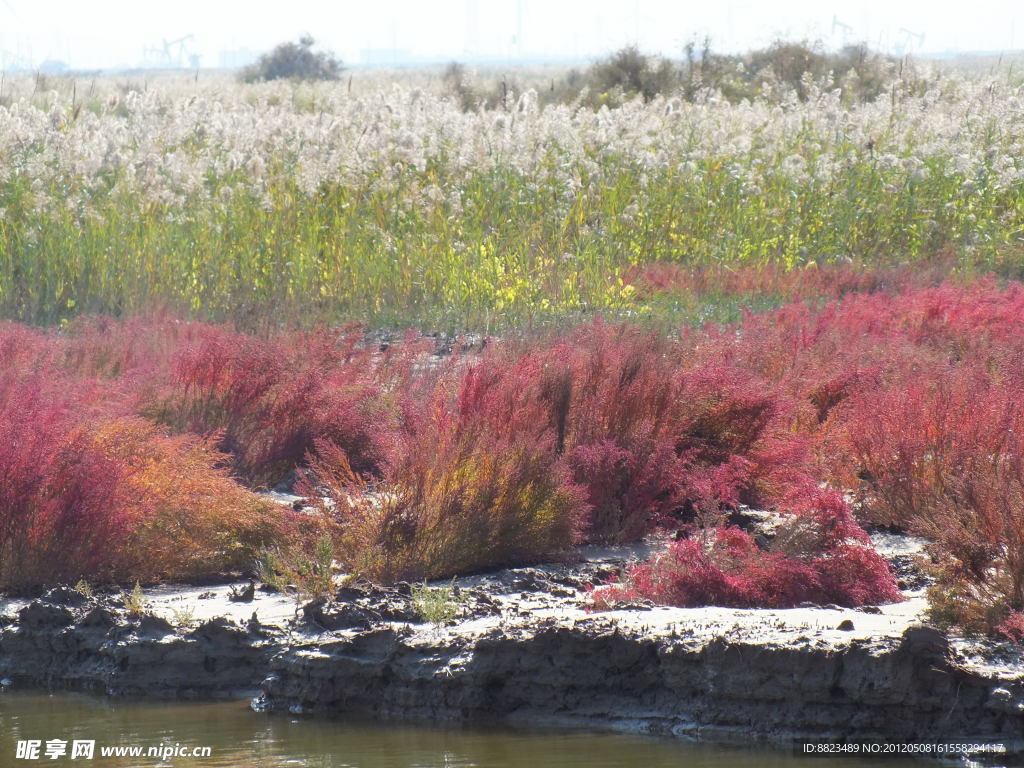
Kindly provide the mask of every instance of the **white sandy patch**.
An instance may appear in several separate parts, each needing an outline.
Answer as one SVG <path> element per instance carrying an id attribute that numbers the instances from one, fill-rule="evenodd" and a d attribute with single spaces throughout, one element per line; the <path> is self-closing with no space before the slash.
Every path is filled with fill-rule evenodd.
<path id="1" fill-rule="evenodd" d="M 14 617 L 20 609 L 27 605 L 30 601 L 26 599 L 13 598 L 5 596 L 0 596 L 0 616 L 7 616 Z"/>
<path id="2" fill-rule="evenodd" d="M 199 587 L 176 585 L 163 585 L 142 590 L 146 607 L 174 624 L 179 624 L 179 617 L 189 614 L 192 624 L 218 617 L 222 617 L 244 624 L 255 614 L 262 625 L 283 626 L 296 615 L 296 601 L 294 596 L 264 593 L 257 589 L 253 602 L 236 602 L 229 599 L 232 586 L 240 588 L 247 586 L 248 582 L 242 582 L 235 585 L 203 586 Z"/>
<path id="3" fill-rule="evenodd" d="M 300 503 L 304 501 L 304 497 L 289 493 L 274 491 L 267 491 L 259 494 L 268 500 L 283 506 L 294 508 L 296 501 Z"/>
<path id="4" fill-rule="evenodd" d="M 928 541 L 924 539 L 912 536 L 877 532 L 870 535 L 872 547 L 880 554 L 885 557 L 889 557 L 897 555 L 912 555 L 921 554 L 925 551 Z"/>
<path id="5" fill-rule="evenodd" d="M 465 638 L 497 631 L 509 634 L 536 629 L 537 620 L 547 619 L 552 627 L 568 628 L 590 626 L 633 635 L 671 636 L 685 643 L 700 646 L 722 637 L 734 642 L 748 642 L 768 646 L 844 648 L 856 641 L 898 641 L 907 628 L 924 620 L 926 602 L 923 592 L 909 592 L 904 602 L 880 607 L 878 614 L 843 608 L 743 609 L 710 606 L 694 608 L 655 607 L 647 610 L 586 611 L 586 594 L 578 593 L 576 597 L 557 600 L 544 595 L 530 593 L 493 596 L 502 610 L 501 616 L 488 616 L 459 622 L 452 626 L 412 625 L 413 634 L 410 643 L 435 646 L 441 637 Z M 852 631 L 838 628 L 845 619 L 853 623 Z"/>

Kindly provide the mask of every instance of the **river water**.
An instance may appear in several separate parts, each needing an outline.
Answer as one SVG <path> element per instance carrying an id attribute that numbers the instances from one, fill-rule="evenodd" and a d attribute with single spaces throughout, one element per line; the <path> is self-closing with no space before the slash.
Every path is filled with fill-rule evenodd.
<path id="1" fill-rule="evenodd" d="M 779 752 L 697 746 L 674 740 L 623 735 L 552 731 L 414 726 L 254 713 L 245 702 L 214 703 L 140 702 L 67 693 L 43 694 L 7 691 L 0 694 L 0 767 L 40 765 L 144 767 L 305 768 L 456 768 L 725 768 L 893 768 L 910 768 L 916 763 L 880 759 L 814 758 Z M 39 760 L 18 757 L 18 742 L 39 741 Z M 75 741 L 95 742 L 93 758 L 70 757 Z M 143 756 L 100 756 L 104 748 L 141 748 Z M 47 742 L 66 742 L 66 754 L 54 759 L 46 758 Z M 187 757 L 189 750 L 209 747 L 209 757 Z M 168 758 L 145 755 L 150 746 L 162 751 Z"/>

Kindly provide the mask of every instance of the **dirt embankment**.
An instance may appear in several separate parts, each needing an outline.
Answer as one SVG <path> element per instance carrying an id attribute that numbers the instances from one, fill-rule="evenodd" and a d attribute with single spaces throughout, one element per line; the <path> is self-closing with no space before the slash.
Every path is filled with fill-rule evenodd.
<path id="1" fill-rule="evenodd" d="M 145 614 L 130 615 L 121 596 L 85 597 L 61 587 L 33 601 L 0 601 L 0 674 L 4 685 L 68 687 L 117 695 L 196 698 L 254 697 L 253 707 L 298 712 L 352 713 L 400 719 L 471 720 L 638 731 L 714 742 L 791 744 L 796 739 L 1003 743 L 1011 752 L 999 762 L 1024 764 L 1024 654 L 1005 645 L 950 637 L 922 623 L 923 597 L 914 591 L 903 604 L 858 610 L 808 606 L 791 610 L 679 609 L 640 605 L 605 613 L 587 613 L 582 588 L 622 565 L 622 555 L 613 553 L 578 564 L 512 570 L 457 580 L 457 618 L 439 626 L 420 621 L 407 588 L 344 587 L 331 601 L 297 605 L 293 598 L 256 591 L 251 601 L 231 601 L 228 587 L 147 589 Z"/>

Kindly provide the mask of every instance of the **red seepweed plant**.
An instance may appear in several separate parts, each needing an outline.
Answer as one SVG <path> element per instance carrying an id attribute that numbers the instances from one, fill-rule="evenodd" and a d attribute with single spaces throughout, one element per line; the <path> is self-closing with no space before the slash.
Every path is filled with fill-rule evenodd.
<path id="1" fill-rule="evenodd" d="M 244 566 L 261 546 L 287 533 L 287 516 L 232 481 L 221 467 L 225 457 L 194 437 L 167 437 L 154 424 L 131 414 L 135 402 L 122 379 L 79 376 L 67 363 L 65 340 L 51 335 L 15 333 L 19 347 L 6 330 L 0 336 L 3 367 L 0 371 L 0 587 L 19 589 L 75 580 L 117 581 L 196 578 Z"/>
<path id="2" fill-rule="evenodd" d="M 78 428 L 81 409 L 87 413 L 97 408 L 97 391 L 81 383 L 59 382 L 45 363 L 35 371 L 9 367 L 0 376 L 0 583 L 9 586 L 31 581 L 43 570 L 49 578 L 61 578 L 63 568 L 90 570 L 104 566 L 107 546 L 119 537 L 124 507 L 116 492 L 120 469 L 111 459 L 90 453 Z"/>
<path id="3" fill-rule="evenodd" d="M 704 529 L 683 540 L 670 541 L 664 550 L 628 570 L 621 582 L 592 591 L 593 606 L 604 611 L 640 598 L 662 604 L 683 607 L 711 606 L 792 608 L 805 602 L 838 604 L 848 606 L 895 602 L 903 600 L 887 562 L 867 545 L 867 535 L 854 521 L 842 499 L 834 492 L 813 490 L 793 507 L 769 548 L 761 549 L 750 534 L 738 528 L 720 525 Z"/>
<path id="4" fill-rule="evenodd" d="M 440 382 L 426 407 L 427 412 L 406 423 L 402 436 L 392 446 L 378 483 L 369 483 L 350 468 L 346 453 L 329 444 L 318 444 L 317 454 L 309 457 L 311 471 L 300 486 L 336 528 L 340 549 L 350 569 L 384 583 L 402 579 L 439 578 L 491 568 L 533 562 L 557 555 L 579 541 L 580 520 L 585 507 L 582 495 L 553 449 L 554 435 L 541 420 L 524 418 L 507 431 L 468 403 L 479 402 L 478 378 L 471 371 L 466 374 L 453 397 L 445 381 Z"/>
<path id="5" fill-rule="evenodd" d="M 933 543 L 939 583 L 932 596 L 935 619 L 989 632 L 1014 613 L 1024 610 L 1024 512 L 1024 381 L 1017 366 L 973 362 L 922 371 L 919 376 L 887 391 L 855 399 L 844 410 L 840 445 L 847 447 L 850 464 L 866 476 L 864 514 L 873 521 L 918 533 Z"/>
<path id="6" fill-rule="evenodd" d="M 262 339 L 220 327 L 163 318 L 81 320 L 58 332 L 0 324 L 0 579 L 63 580 L 78 574 L 188 574 L 204 558 L 204 536 L 231 557 L 210 560 L 232 568 L 253 541 L 288 535 L 290 521 L 263 508 L 225 475 L 226 468 L 252 486 L 271 485 L 308 462 L 313 468 L 308 495 L 321 498 L 345 556 L 361 570 L 385 579 L 443 575 L 542 558 L 575 541 L 631 541 L 659 530 L 691 532 L 696 524 L 743 504 L 789 512 L 789 522 L 768 550 L 715 523 L 672 546 L 658 566 L 657 584 L 700 596 L 700 580 L 679 574 L 704 572 L 709 580 L 703 599 L 781 605 L 799 598 L 856 604 L 886 595 L 878 559 L 849 531 L 826 546 L 818 541 L 827 521 L 794 506 L 791 490 L 825 483 L 862 492 L 857 514 L 875 524 L 893 525 L 925 535 L 948 565 L 938 575 L 948 600 L 935 598 L 936 616 L 988 631 L 1016 626 L 1024 577 L 1020 408 L 1024 392 L 1024 288 L 982 281 L 917 288 L 911 279 L 900 291 L 856 285 L 840 300 L 818 308 L 801 302 L 722 328 L 683 331 L 678 339 L 597 321 L 554 337 L 492 342 L 482 354 L 466 352 L 439 362 L 410 341 L 385 350 L 365 344 L 359 331 L 282 332 Z M 199 533 L 184 560 L 153 558 L 154 567 L 129 556 L 144 538 L 174 529 L 175 521 Z M 209 493 L 227 513 L 200 504 L 193 516 L 188 499 Z M 178 474 L 179 485 L 160 483 L 147 466 Z M 739 275 L 738 289 L 763 277 Z M 816 510 L 830 509 L 814 491 Z"/>
<path id="7" fill-rule="evenodd" d="M 328 441 L 344 449 L 357 472 L 377 472 L 385 443 L 392 428 L 392 416 L 384 400 L 377 369 L 381 365 L 368 348 L 357 346 L 362 334 L 357 330 L 340 333 L 323 331 L 306 334 L 294 334 L 272 339 L 260 339 L 209 326 L 174 353 L 172 381 L 161 398 L 144 411 L 178 430 L 209 437 L 217 434 L 219 448 L 232 456 L 232 470 L 252 486 L 273 486 L 303 461 L 318 441 Z"/>
<path id="8" fill-rule="evenodd" d="M 633 327 L 608 325 L 600 321 L 578 327 L 572 334 L 549 343 L 516 347 L 495 353 L 466 373 L 473 396 L 462 398 L 461 412 L 475 411 L 513 435 L 542 427 L 553 431 L 555 452 L 564 458 L 576 483 L 585 489 L 590 510 L 584 536 L 590 541 L 632 541 L 659 527 L 676 525 L 699 505 L 769 504 L 787 485 L 807 478 L 807 440 L 790 429 L 789 401 L 770 386 L 726 365 L 690 368 L 684 345 Z"/>

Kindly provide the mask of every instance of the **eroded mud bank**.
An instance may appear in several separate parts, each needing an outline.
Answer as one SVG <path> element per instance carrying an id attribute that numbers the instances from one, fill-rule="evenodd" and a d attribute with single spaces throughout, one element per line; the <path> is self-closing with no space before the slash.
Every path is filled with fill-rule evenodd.
<path id="1" fill-rule="evenodd" d="M 229 587 L 147 589 L 145 614 L 130 615 L 119 595 L 85 598 L 70 589 L 55 589 L 36 600 L 3 602 L 0 635 L 0 673 L 5 685 L 66 687 L 129 696 L 198 698 L 253 697 L 255 707 L 296 712 L 347 713 L 399 719 L 488 721 L 638 731 L 716 742 L 790 744 L 797 739 L 1004 743 L 1011 751 L 1000 762 L 1024 763 L 1024 655 L 1005 645 L 950 637 L 922 623 L 923 596 L 913 591 L 902 604 L 857 610 L 810 606 L 791 610 L 679 609 L 639 605 L 609 613 L 587 614 L 582 588 L 621 566 L 622 554 L 609 553 L 580 564 L 518 569 L 458 580 L 458 616 L 441 627 L 419 621 L 407 588 L 345 587 L 331 601 L 299 604 L 291 597 L 256 591 L 251 601 L 229 600 Z"/>

